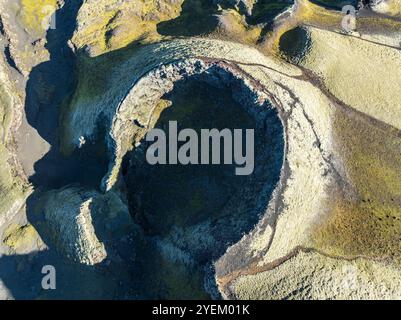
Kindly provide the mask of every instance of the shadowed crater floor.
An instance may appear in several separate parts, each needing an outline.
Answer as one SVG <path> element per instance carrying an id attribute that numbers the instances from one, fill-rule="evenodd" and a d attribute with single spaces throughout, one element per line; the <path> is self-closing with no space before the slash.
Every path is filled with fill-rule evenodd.
<path id="1" fill-rule="evenodd" d="M 138 273 L 145 276 L 138 279 L 151 298 L 209 298 L 213 288 L 208 287 L 208 281 L 214 285 L 214 280 L 206 276 L 213 262 L 225 253 L 229 246 L 235 244 L 247 233 L 251 231 L 265 212 L 273 192 L 279 180 L 284 151 L 283 128 L 276 110 L 266 101 L 258 105 L 250 98 L 253 93 L 239 80 L 233 78 L 226 82 L 210 81 L 207 74 L 200 74 L 182 79 L 176 82 L 172 91 L 164 95 L 161 99 L 169 101 L 171 105 L 155 115 L 158 119 L 156 126 L 168 133 L 169 121 L 178 121 L 178 132 L 183 129 L 193 128 L 201 138 L 201 129 L 243 129 L 242 143 L 245 143 L 245 129 L 255 129 L 255 171 L 249 176 L 237 176 L 235 172 L 236 164 L 228 165 L 149 165 L 146 159 L 146 152 L 151 142 L 144 141 L 125 158 L 122 171 L 126 185 L 130 211 L 136 222 L 142 226 L 148 240 L 144 246 L 140 246 L 137 253 Z M 178 148 L 185 143 L 179 141 Z M 202 149 L 199 142 L 199 156 Z"/>

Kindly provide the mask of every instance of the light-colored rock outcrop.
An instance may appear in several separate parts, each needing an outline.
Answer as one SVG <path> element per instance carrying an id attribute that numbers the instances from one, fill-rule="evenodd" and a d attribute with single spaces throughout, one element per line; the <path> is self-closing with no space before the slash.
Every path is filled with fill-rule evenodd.
<path id="1" fill-rule="evenodd" d="M 93 227 L 92 218 L 93 211 L 92 209 L 94 198 L 97 194 L 93 192 L 85 192 L 78 189 L 66 189 L 59 192 L 54 191 L 46 195 L 43 212 L 47 223 L 49 227 L 49 232 L 58 245 L 59 249 L 63 252 L 70 258 L 84 264 L 90 265 L 94 265 L 103 261 L 107 256 L 104 244 L 100 242 L 96 235 Z"/>
<path id="2" fill-rule="evenodd" d="M 395 16 L 400 17 L 401 15 L 401 1 L 397 0 L 380 0 L 378 1 L 374 1 L 371 5 L 371 7 L 374 11 L 392 16 Z"/>

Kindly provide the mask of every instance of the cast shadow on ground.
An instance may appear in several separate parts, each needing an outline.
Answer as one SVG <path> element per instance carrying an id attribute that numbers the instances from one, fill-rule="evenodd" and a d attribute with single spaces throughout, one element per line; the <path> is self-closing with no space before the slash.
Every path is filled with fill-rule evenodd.
<path id="1" fill-rule="evenodd" d="M 67 159 L 60 154 L 58 129 L 59 123 L 59 107 L 65 98 L 73 92 L 75 86 L 74 71 L 75 57 L 67 43 L 75 30 L 76 16 L 84 0 L 71 0 L 66 2 L 62 8 L 56 12 L 56 29 L 48 30 L 46 38 L 47 42 L 46 47 L 50 55 L 50 60 L 34 67 L 30 74 L 26 89 L 25 111 L 28 123 L 38 131 L 39 135 L 51 145 L 51 149 L 44 157 L 35 163 L 35 174 L 29 179 L 36 191 L 26 200 L 27 219 L 39 232 L 45 244 L 51 244 L 52 240 L 48 238 L 46 233 L 41 232 L 41 218 L 34 214 L 34 210 L 40 190 L 45 190 L 63 187 L 71 183 L 79 183 L 86 180 L 88 176 L 99 176 L 101 172 L 93 171 L 94 165 L 103 159 L 93 158 L 91 150 L 85 151 L 80 155 L 71 157 Z M 111 278 L 99 277 L 99 271 L 102 267 L 87 267 L 68 261 L 57 253 L 55 249 L 50 245 L 48 250 L 25 255 L 19 255 L 1 256 L 0 261 L 0 278 L 15 299 L 29 299 L 40 298 L 57 299 L 111 298 L 103 292 L 115 286 Z M 42 275 L 41 270 L 44 265 L 53 265 L 57 271 L 58 290 L 50 291 L 44 291 L 41 286 Z"/>

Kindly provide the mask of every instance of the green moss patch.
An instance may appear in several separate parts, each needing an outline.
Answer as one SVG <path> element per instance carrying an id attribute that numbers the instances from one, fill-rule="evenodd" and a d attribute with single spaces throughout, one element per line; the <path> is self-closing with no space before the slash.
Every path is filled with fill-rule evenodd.
<path id="1" fill-rule="evenodd" d="M 318 247 L 333 255 L 348 256 L 394 257 L 400 260 L 401 252 L 401 173 L 399 169 L 401 165 L 401 139 L 397 130 L 384 126 L 378 126 L 366 120 L 349 116 L 343 111 L 338 111 L 338 116 L 335 122 L 335 133 L 341 144 L 340 152 L 344 159 L 344 163 L 355 193 L 354 198 L 345 192 L 337 197 L 331 217 L 322 228 L 317 231 L 316 242 Z"/>

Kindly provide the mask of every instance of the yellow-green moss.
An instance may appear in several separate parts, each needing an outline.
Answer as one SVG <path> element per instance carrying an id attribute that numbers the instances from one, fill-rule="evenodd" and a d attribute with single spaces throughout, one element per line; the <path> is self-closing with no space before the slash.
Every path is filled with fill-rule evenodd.
<path id="1" fill-rule="evenodd" d="M 218 34 L 223 33 L 223 36 L 227 37 L 236 41 L 242 43 L 250 45 L 254 45 L 257 43 L 261 36 L 263 28 L 262 25 L 248 25 L 245 20 L 245 17 L 241 15 L 235 10 L 225 10 L 222 14 L 220 19 L 224 22 L 224 30 L 218 30 Z"/>
<path id="2" fill-rule="evenodd" d="M 0 144 L 0 215 L 6 213 L 18 200 L 22 200 L 24 196 L 24 191 L 25 187 L 23 183 L 20 178 L 16 176 L 11 167 L 9 163 L 10 156 L 8 150 L 4 146 Z"/>
<path id="3" fill-rule="evenodd" d="M 358 31 L 364 31 L 373 33 L 377 32 L 378 33 L 383 33 L 383 31 L 390 32 L 399 32 L 401 28 L 401 22 L 399 19 L 395 19 L 388 17 L 381 16 L 379 17 L 365 17 L 357 19 L 357 27 L 356 27 Z"/>
<path id="4" fill-rule="evenodd" d="M 346 170 L 355 192 L 353 197 L 346 194 L 333 195 L 335 202 L 330 219 L 316 229 L 315 239 L 315 245 L 319 248 L 330 254 L 342 256 L 351 256 L 394 257 L 400 260 L 401 252 L 401 173 L 399 169 L 401 165 L 401 140 L 396 130 L 389 127 L 380 128 L 369 122 L 349 117 L 344 111 L 338 111 L 338 116 L 335 122 L 335 134 L 341 146 L 340 152 L 344 160 Z"/>
<path id="5" fill-rule="evenodd" d="M 49 22 L 47 18 L 57 9 L 57 0 L 21 0 L 21 19 L 26 29 L 34 34 L 42 34 L 45 30 L 44 26 L 46 26 Z"/>
<path id="6" fill-rule="evenodd" d="M 20 226 L 16 224 L 11 224 L 5 231 L 3 237 L 3 243 L 5 244 L 13 250 L 17 252 L 21 250 L 27 249 L 35 242 L 36 242 L 39 236 L 35 229 L 32 225 L 28 224 L 29 225 Z"/>
<path id="7" fill-rule="evenodd" d="M 26 191 L 26 184 L 17 172 L 13 158 L 8 147 L 10 142 L 9 135 L 13 119 L 13 110 L 16 106 L 16 97 L 12 95 L 12 91 L 9 87 L 9 82 L 6 73 L 2 73 L 3 69 L 0 60 L 0 215 L 8 212 L 18 201 L 22 204 L 22 200 Z"/>
<path id="8" fill-rule="evenodd" d="M 267 51 L 277 52 L 280 37 L 286 32 L 298 26 L 306 25 L 337 32 L 342 31 L 342 22 L 344 15 L 341 11 L 329 10 L 315 4 L 307 0 L 299 0 L 297 3 L 297 9 L 290 18 L 286 19 L 280 26 L 276 27 L 273 33 L 266 40 L 262 47 Z M 358 16 L 357 21 L 356 30 L 362 34 L 369 34 L 373 32 L 381 33 L 385 30 L 387 32 L 398 32 L 401 27 L 401 22 L 390 17 L 380 16 L 363 16 L 365 17 Z"/>
<path id="9" fill-rule="evenodd" d="M 161 6 L 159 1 L 153 0 L 147 1 L 142 0 L 135 2 L 128 2 L 117 5 L 115 10 L 109 10 L 104 1 L 99 1 L 99 8 L 96 12 L 92 11 L 88 8 L 84 4 L 78 19 L 91 21 L 80 30 L 73 36 L 73 41 L 77 47 L 81 48 L 87 46 L 91 47 L 91 56 L 97 56 L 107 52 L 119 49 L 124 47 L 135 41 L 140 41 L 143 43 L 153 43 L 161 40 L 162 38 L 157 31 L 157 24 L 164 21 L 176 18 L 180 14 L 182 1 L 177 1 L 173 3 Z"/>
<path id="10" fill-rule="evenodd" d="M 0 132 L 1 136 L 0 137 L 3 141 L 7 140 L 7 135 L 11 122 L 12 117 L 11 104 L 11 100 L 4 86 L 0 84 Z"/>

